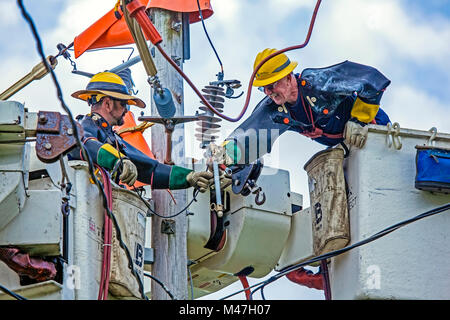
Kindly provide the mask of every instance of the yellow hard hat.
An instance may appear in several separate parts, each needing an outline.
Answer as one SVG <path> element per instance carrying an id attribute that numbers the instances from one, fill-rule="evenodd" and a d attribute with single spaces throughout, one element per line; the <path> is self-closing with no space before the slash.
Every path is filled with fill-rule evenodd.
<path id="1" fill-rule="evenodd" d="M 264 63 L 259 69 L 256 74 L 253 82 L 253 86 L 262 87 L 275 82 L 286 76 L 294 70 L 298 63 L 289 59 L 283 52 L 273 57 Z M 255 71 L 255 69 L 263 59 L 279 50 L 276 49 L 271 49 L 267 48 L 257 54 L 253 67 Z"/>
<path id="2" fill-rule="evenodd" d="M 121 100 L 126 100 L 128 105 L 135 105 L 141 108 L 145 108 L 145 103 L 140 99 L 136 97 L 129 95 L 127 87 L 125 83 L 121 77 L 114 73 L 110 72 L 101 72 L 94 75 L 86 86 L 86 90 L 80 90 L 73 93 L 72 97 L 89 102 L 94 95 L 97 102 L 104 96 L 109 96 Z"/>

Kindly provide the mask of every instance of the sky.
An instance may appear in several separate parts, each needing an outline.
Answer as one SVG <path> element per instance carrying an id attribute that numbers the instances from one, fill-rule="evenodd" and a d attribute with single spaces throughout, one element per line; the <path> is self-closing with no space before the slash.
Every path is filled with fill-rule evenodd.
<path id="1" fill-rule="evenodd" d="M 295 72 L 299 73 L 306 68 L 325 67 L 347 60 L 375 67 L 392 81 L 381 99 L 381 106 L 388 114 L 392 122 L 398 122 L 402 128 L 425 130 L 435 127 L 441 132 L 450 133 L 450 0 L 324 0 L 320 7 L 309 44 L 303 49 L 287 52 L 290 59 L 299 62 Z M 280 49 L 304 42 L 309 23 L 316 0 L 210 0 L 214 13 L 205 23 L 209 34 L 223 64 L 225 79 L 238 79 L 243 85 L 236 93 L 244 92 L 243 98 L 226 100 L 224 113 L 235 118 L 242 109 L 256 54 L 266 48 Z M 78 1 L 58 0 L 24 1 L 25 7 L 33 18 L 41 37 L 46 55 L 56 55 L 58 43 L 69 44 L 81 32 L 113 7 L 116 0 Z M 40 61 L 30 29 L 13 0 L 0 0 L 0 91 L 4 90 L 28 72 Z M 285 169 L 290 172 L 291 190 L 304 195 L 304 208 L 309 206 L 307 176 L 303 166 L 313 155 L 324 147 L 298 134 L 289 132 L 282 135 L 275 144 L 272 155 L 266 158 L 266 165 Z M 216 74 L 221 70 L 200 23 L 190 25 L 190 59 L 183 64 L 183 70 L 199 89 L 216 79 Z M 29 85 L 9 99 L 23 103 L 31 111 L 45 110 L 62 112 L 51 77 L 48 76 Z M 87 104 L 70 97 L 71 92 L 85 88 L 87 78 L 71 73 L 72 67 L 69 61 L 59 58 L 55 72 L 62 88 L 65 101 L 74 115 L 88 113 Z M 111 68 L 127 60 L 132 49 L 87 52 L 77 59 L 70 52 L 78 70 L 94 73 Z M 323 291 L 305 288 L 284 278 L 265 288 L 266 299 L 323 299 Z M 150 93 L 142 63 L 131 68 L 138 96 L 150 105 Z M 185 124 L 186 157 L 201 158 L 201 153 L 193 134 L 195 123 Z M 184 89 L 184 115 L 194 115 L 200 105 L 199 99 L 186 83 Z M 246 119 L 253 108 L 265 95 L 253 88 L 249 108 L 242 120 Z M 231 286 L 205 298 L 218 299 L 242 287 L 237 282 Z M 239 124 L 222 121 L 223 139 Z M 250 284 L 263 280 L 249 278 Z M 145 109 L 145 115 L 150 115 L 150 109 Z M 131 109 L 137 116 L 140 110 Z M 234 298 L 243 299 L 243 293 Z M 131 56 L 138 54 L 136 49 Z"/>

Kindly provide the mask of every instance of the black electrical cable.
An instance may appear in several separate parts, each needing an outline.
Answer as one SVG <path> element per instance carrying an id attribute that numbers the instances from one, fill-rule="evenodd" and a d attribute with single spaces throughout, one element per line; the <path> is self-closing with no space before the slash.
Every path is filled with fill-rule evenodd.
<path id="1" fill-rule="evenodd" d="M 175 217 L 179 215 L 189 208 L 191 204 L 195 201 L 197 201 L 196 198 L 198 194 L 199 190 L 198 188 L 195 188 L 193 192 L 193 198 L 189 203 L 188 205 L 178 212 L 170 216 L 166 216 L 159 214 L 153 210 L 147 200 L 145 200 L 139 192 L 136 187 L 133 186 L 133 189 L 145 205 L 146 205 L 150 212 L 151 212 L 157 216 L 163 218 L 171 218 Z M 119 157 L 120 165 L 122 165 L 123 158 L 122 157 L 120 152 L 118 153 Z M 120 151 L 120 150 L 117 139 L 115 141 L 117 150 Z"/>
<path id="2" fill-rule="evenodd" d="M 94 172 L 92 160 L 91 159 L 80 140 L 77 125 L 70 110 L 65 103 L 63 98 L 62 91 L 53 69 L 49 66 L 44 54 L 41 40 L 32 18 L 31 17 L 26 10 L 23 4 L 23 0 L 17 0 L 18 5 L 24 18 L 29 25 L 36 42 L 38 52 L 43 62 L 50 71 L 51 76 L 57 91 L 57 96 L 63 108 L 69 116 L 69 120 L 72 126 L 77 146 L 81 149 L 84 159 L 87 159 L 90 176 L 95 183 L 102 197 L 103 202 L 103 206 L 107 211 L 108 215 L 112 218 L 116 231 L 116 237 L 121 247 L 125 250 L 129 263 L 129 267 L 133 276 L 137 279 L 141 292 L 142 298 L 148 300 L 148 298 L 145 294 L 142 279 L 133 267 L 133 259 L 126 244 L 122 241 L 121 232 L 118 223 L 113 213 L 109 209 L 107 203 L 107 198 L 104 190 L 101 184 L 96 177 Z"/>
<path id="3" fill-rule="evenodd" d="M 256 292 L 256 291 L 270 283 L 277 280 L 288 273 L 306 265 L 322 260 L 331 258 L 348 251 L 352 249 L 371 242 L 380 238 L 402 227 L 411 223 L 429 216 L 437 214 L 450 209 L 450 203 L 447 204 L 418 215 L 412 218 L 408 219 L 386 228 L 366 239 L 360 241 L 354 244 L 316 257 L 309 260 L 287 268 L 283 271 L 264 282 L 261 286 L 255 289 L 252 293 Z"/>
<path id="4" fill-rule="evenodd" d="M 189 279 L 190 287 L 191 296 L 191 300 L 194 300 L 194 293 L 193 280 L 191 270 L 190 271 L 190 266 L 188 265 L 187 267 Z"/>
<path id="5" fill-rule="evenodd" d="M 0 284 L 0 290 L 12 297 L 18 300 L 27 300 L 26 298 L 12 291 Z"/>
<path id="6" fill-rule="evenodd" d="M 192 199 L 183 209 L 176 213 L 170 216 L 166 216 L 159 214 L 153 210 L 147 200 L 146 201 L 134 186 L 133 187 L 134 191 L 136 192 L 145 205 L 146 205 L 150 212 L 154 214 L 159 217 L 167 219 L 169 218 L 173 218 L 179 215 L 185 211 L 191 206 L 194 201 L 197 201 L 196 198 L 198 194 L 199 190 L 200 189 L 195 188 L 193 192 L 193 197 Z"/>
<path id="7" fill-rule="evenodd" d="M 199 0 L 197 0 L 197 4 L 199 12 L 200 17 L 205 34 L 216 56 L 221 68 L 221 72 L 223 76 L 224 71 L 223 69 L 223 65 L 219 56 L 210 38 L 205 25 L 204 20 L 202 13 L 202 11 L 200 5 Z"/>
<path id="8" fill-rule="evenodd" d="M 264 287 L 262 287 L 261 290 L 260 294 L 261 293 L 262 300 L 266 300 L 266 298 L 265 298 L 263 290 L 264 290 Z"/>
<path id="9" fill-rule="evenodd" d="M 384 229 L 371 236 L 352 245 L 327 253 L 317 256 L 308 260 L 292 266 L 287 268 L 280 272 L 276 275 L 266 280 L 253 285 L 248 288 L 258 287 L 251 292 L 251 295 L 262 288 L 271 283 L 279 279 L 284 276 L 290 272 L 298 269 L 306 265 L 311 264 L 315 262 L 334 257 L 355 248 L 371 242 L 380 238 L 400 228 L 418 220 L 440 213 L 446 211 L 450 209 L 450 203 L 441 206 L 400 222 Z M 245 290 L 240 290 L 236 292 L 220 299 L 223 300 L 233 296 L 240 293 Z"/>
<path id="10" fill-rule="evenodd" d="M 174 296 L 170 291 L 164 284 L 163 282 L 162 282 L 158 279 L 150 274 L 144 272 L 144 276 L 146 276 L 150 278 L 159 284 L 166 292 L 170 297 L 172 300 L 176 300 Z"/>

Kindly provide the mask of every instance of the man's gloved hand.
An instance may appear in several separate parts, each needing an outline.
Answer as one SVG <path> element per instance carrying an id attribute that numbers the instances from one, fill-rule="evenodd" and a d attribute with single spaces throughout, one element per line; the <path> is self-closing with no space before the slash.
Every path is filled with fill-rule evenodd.
<path id="1" fill-rule="evenodd" d="M 220 189 L 222 190 L 228 187 L 232 183 L 232 179 L 230 175 L 226 174 L 225 171 L 219 169 L 220 173 Z M 212 177 L 210 181 L 211 184 L 213 189 L 215 188 L 214 179 L 214 177 Z"/>
<path id="2" fill-rule="evenodd" d="M 205 157 L 210 158 L 211 156 L 211 161 L 215 161 L 219 164 L 224 164 L 228 166 L 233 164 L 233 160 L 231 158 L 227 153 L 224 147 L 222 146 L 217 145 L 211 142 L 209 145 L 207 150 L 205 154 Z"/>
<path id="3" fill-rule="evenodd" d="M 210 185 L 213 180 L 213 173 L 209 171 L 202 171 L 198 172 L 192 171 L 186 176 L 186 180 L 189 184 L 191 186 L 195 188 L 199 188 L 199 191 L 203 193 L 208 189 Z"/>
<path id="4" fill-rule="evenodd" d="M 130 186 L 134 185 L 137 179 L 138 174 L 136 166 L 135 166 L 131 160 L 127 159 L 122 159 L 122 172 L 119 178 L 123 183 L 125 183 Z"/>
<path id="5" fill-rule="evenodd" d="M 356 147 L 361 148 L 363 147 L 367 139 L 368 131 L 368 127 L 363 123 L 355 119 L 350 119 L 346 124 L 344 131 L 344 135 L 345 143 L 356 146 Z"/>

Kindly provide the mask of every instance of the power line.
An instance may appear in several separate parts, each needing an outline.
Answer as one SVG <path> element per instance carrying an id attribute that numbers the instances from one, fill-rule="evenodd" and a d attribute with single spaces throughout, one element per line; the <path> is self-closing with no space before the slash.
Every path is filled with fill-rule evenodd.
<path id="1" fill-rule="evenodd" d="M 200 17 L 205 34 L 215 54 L 221 68 L 221 73 L 223 77 L 223 73 L 224 75 L 223 65 L 219 56 L 210 38 L 205 25 L 203 16 L 199 1 L 200 0 L 197 0 L 197 4 L 199 12 Z"/>
<path id="2" fill-rule="evenodd" d="M 146 276 L 150 278 L 160 285 L 164 290 L 170 297 L 172 300 L 176 300 L 174 296 L 171 292 L 164 284 L 164 283 L 155 277 L 148 273 L 145 273 L 144 271 L 144 276 Z"/>
<path id="3" fill-rule="evenodd" d="M 247 288 L 235 292 L 220 299 L 223 300 L 233 296 L 242 292 L 246 289 L 258 287 L 251 292 L 251 295 L 258 290 L 262 290 L 265 286 L 279 279 L 287 274 L 304 266 L 316 262 L 334 257 L 355 248 L 371 242 L 380 238 L 398 229 L 411 223 L 436 214 L 446 211 L 450 209 L 450 203 L 446 204 L 418 215 L 409 219 L 407 219 L 386 228 L 369 237 L 354 244 L 337 250 L 320 255 L 287 268 L 277 274 L 266 280 L 255 284 Z"/>

